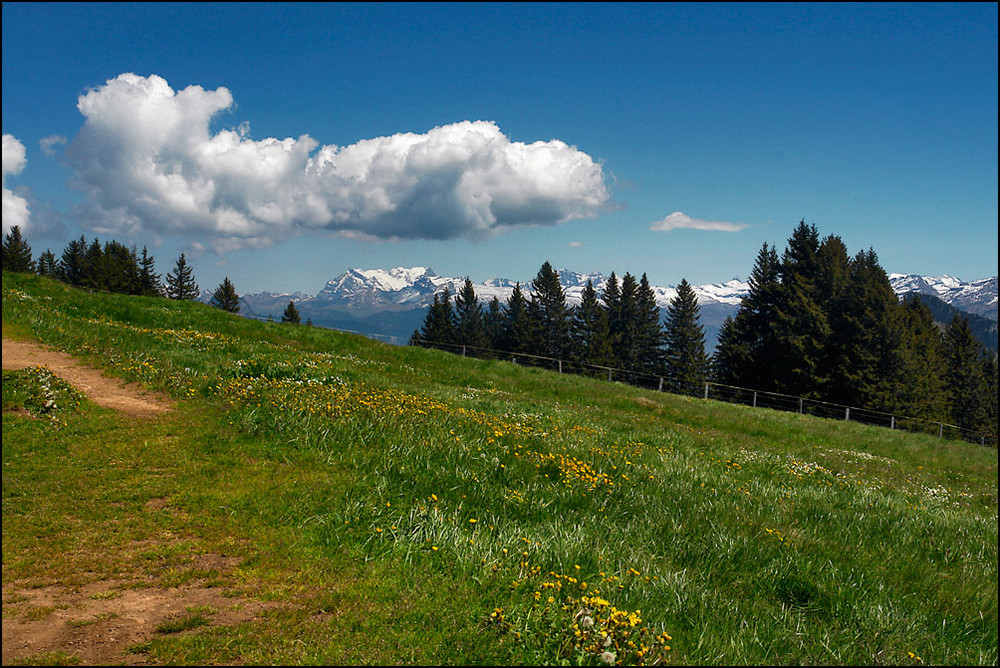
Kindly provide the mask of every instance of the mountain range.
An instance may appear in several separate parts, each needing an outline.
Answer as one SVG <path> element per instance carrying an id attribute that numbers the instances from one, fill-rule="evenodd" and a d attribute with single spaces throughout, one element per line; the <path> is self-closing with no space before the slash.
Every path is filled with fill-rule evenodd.
<path id="1" fill-rule="evenodd" d="M 448 288 L 453 296 L 464 286 L 465 278 L 439 276 L 427 266 L 391 269 L 349 269 L 327 283 L 316 295 L 263 292 L 242 295 L 240 299 L 241 315 L 254 318 L 279 320 L 289 301 L 294 301 L 303 321 L 309 320 L 315 325 L 357 332 L 402 345 L 422 323 L 426 310 L 436 294 Z M 911 274 L 889 274 L 889 281 L 899 297 L 914 292 L 931 296 L 956 309 L 993 321 L 993 341 L 996 337 L 998 277 L 965 282 L 951 276 L 927 277 Z M 692 286 L 699 301 L 701 317 L 709 347 L 714 347 L 718 330 L 725 318 L 736 313 L 742 299 L 750 290 L 747 282 L 735 278 L 725 283 Z M 579 273 L 561 268 L 558 272 L 569 305 L 580 304 L 582 290 L 590 280 L 600 295 L 607 279 L 602 273 Z M 503 278 L 492 278 L 482 283 L 474 283 L 476 295 L 484 304 L 496 297 L 505 304 L 518 282 Z M 659 306 L 664 311 L 676 293 L 676 287 L 652 286 Z M 527 297 L 530 292 L 530 279 L 519 283 Z M 211 292 L 204 291 L 202 301 L 211 300 Z"/>

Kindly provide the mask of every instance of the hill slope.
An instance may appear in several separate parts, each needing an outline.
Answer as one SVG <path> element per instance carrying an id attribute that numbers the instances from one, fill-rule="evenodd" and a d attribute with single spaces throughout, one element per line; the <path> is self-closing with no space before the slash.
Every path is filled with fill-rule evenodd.
<path id="1" fill-rule="evenodd" d="M 177 409 L 140 424 L 79 400 L 44 374 L 4 374 L 3 478 L 5 664 L 10 635 L 31 622 L 93 631 L 128 617 L 125 609 L 79 617 L 32 597 L 38 586 L 94 593 L 92 600 L 127 601 L 134 590 L 203 592 L 203 598 L 144 630 L 119 661 L 223 663 L 654 663 L 995 663 L 997 659 L 997 450 L 877 428 L 648 392 L 626 386 L 407 347 L 393 347 L 329 330 L 251 321 L 193 303 L 87 294 L 41 278 L 3 274 L 3 334 L 41 341 L 174 397 Z M 72 661 L 78 644 L 67 642 L 16 660 Z"/>

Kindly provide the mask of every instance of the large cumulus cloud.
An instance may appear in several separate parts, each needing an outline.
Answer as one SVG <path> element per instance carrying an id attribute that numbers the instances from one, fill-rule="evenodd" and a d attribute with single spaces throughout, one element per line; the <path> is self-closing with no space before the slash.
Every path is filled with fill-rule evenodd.
<path id="1" fill-rule="evenodd" d="M 4 235 L 8 234 L 13 226 L 20 226 L 22 233 L 28 232 L 30 215 L 27 200 L 7 188 L 6 182 L 8 174 L 15 175 L 22 171 L 26 163 L 26 153 L 24 145 L 11 134 L 2 134 L 2 228 Z"/>
<path id="2" fill-rule="evenodd" d="M 87 192 L 86 212 L 92 228 L 102 233 L 151 232 L 158 235 L 180 234 L 203 238 L 218 249 L 263 246 L 302 232 L 326 230 L 362 238 L 413 239 L 481 238 L 515 226 L 548 225 L 597 215 L 610 200 L 601 166 L 588 155 L 558 140 L 526 144 L 508 139 L 492 121 L 468 121 L 437 127 L 423 134 L 404 133 L 360 141 L 349 146 L 321 145 L 310 137 L 252 140 L 244 127 L 211 133 L 210 120 L 234 104 L 230 90 L 191 86 L 175 92 L 162 77 L 124 74 L 79 97 L 78 108 L 87 120 L 67 150 L 77 185 Z"/>

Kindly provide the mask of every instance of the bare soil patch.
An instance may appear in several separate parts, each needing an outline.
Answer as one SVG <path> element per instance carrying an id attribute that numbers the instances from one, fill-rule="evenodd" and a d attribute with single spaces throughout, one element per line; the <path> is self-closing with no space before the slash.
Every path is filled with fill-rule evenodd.
<path id="1" fill-rule="evenodd" d="M 45 366 L 88 397 L 93 402 L 103 407 L 110 408 L 136 418 L 154 417 L 171 409 L 171 404 L 167 398 L 148 391 L 135 384 L 128 384 L 107 376 L 100 370 L 85 365 L 69 355 L 34 343 L 4 338 L 2 342 L 2 368 L 14 370 L 37 366 Z"/>

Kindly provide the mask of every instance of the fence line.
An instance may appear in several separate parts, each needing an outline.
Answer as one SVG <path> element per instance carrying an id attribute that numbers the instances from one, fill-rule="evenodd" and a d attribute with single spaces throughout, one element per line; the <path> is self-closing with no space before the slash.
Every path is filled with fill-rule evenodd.
<path id="1" fill-rule="evenodd" d="M 997 446 L 997 436 L 938 421 L 899 415 L 886 412 L 826 402 L 807 398 L 704 381 L 693 382 L 662 375 L 578 362 L 520 352 L 502 351 L 462 344 L 418 341 L 417 345 L 484 359 L 508 360 L 516 364 L 546 368 L 559 373 L 572 373 L 610 381 L 616 381 L 653 390 L 747 405 L 756 408 L 768 408 L 897 429 L 934 435 L 940 438 L 956 438 L 993 447 Z"/>

